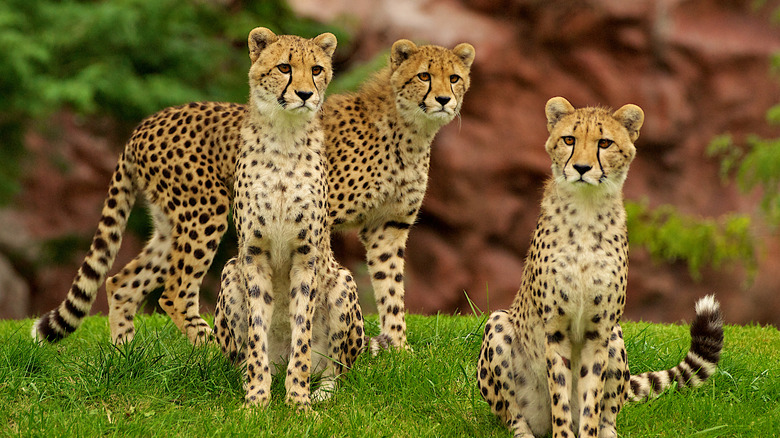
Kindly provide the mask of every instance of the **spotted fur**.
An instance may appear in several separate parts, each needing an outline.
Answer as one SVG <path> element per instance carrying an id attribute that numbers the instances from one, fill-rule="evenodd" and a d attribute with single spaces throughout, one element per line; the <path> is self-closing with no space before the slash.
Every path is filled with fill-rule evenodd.
<path id="1" fill-rule="evenodd" d="M 234 216 L 240 253 L 224 267 L 215 320 L 215 335 L 223 350 L 237 360 L 245 363 L 245 403 L 250 406 L 265 406 L 270 402 L 271 362 L 289 360 L 285 383 L 288 403 L 307 410 L 311 404 L 310 379 L 312 371 L 325 370 L 326 387 L 331 387 L 335 376 L 354 361 L 364 344 L 363 323 L 354 282 L 350 273 L 335 262 L 330 247 L 330 231 L 327 221 L 327 190 L 323 135 L 317 114 L 332 76 L 331 58 L 336 46 L 336 38 L 327 32 L 309 41 L 295 36 L 278 36 L 264 28 L 256 28 L 248 36 L 252 65 L 249 72 L 250 96 L 248 115 L 243 121 L 234 188 Z"/>
<path id="2" fill-rule="evenodd" d="M 158 303 L 171 317 L 177 327 L 194 343 L 206 340 L 212 329 L 199 315 L 198 296 L 200 284 L 212 261 L 221 237 L 226 230 L 235 163 L 235 152 L 216 146 L 237 143 L 239 127 L 244 111 L 242 105 L 213 103 L 192 103 L 184 106 L 166 109 L 144 120 L 134 132 L 120 157 L 111 181 L 98 226 L 89 250 L 63 303 L 37 320 L 32 329 L 33 337 L 53 342 L 62 339 L 78 328 L 89 311 L 118 251 L 128 216 L 137 197 L 145 197 L 154 225 L 154 234 L 140 254 L 106 282 L 109 307 L 109 318 L 112 341 L 120 343 L 133 339 L 134 331 L 133 320 L 138 308 L 148 293 L 160 286 L 165 286 Z"/>
<path id="3" fill-rule="evenodd" d="M 676 383 L 678 388 L 691 387 L 699 387 L 715 373 L 723 345 L 723 319 L 719 304 L 711 294 L 697 301 L 695 308 L 696 315 L 690 327 L 691 343 L 689 350 L 684 360 L 674 367 L 664 371 L 648 372 L 637 375 L 632 375 L 627 389 L 627 396 L 629 400 L 640 401 L 660 394 Z"/>
<path id="4" fill-rule="evenodd" d="M 470 84 L 469 71 L 475 55 L 474 47 L 463 42 L 451 50 L 436 46 L 417 46 L 409 40 L 399 40 L 392 47 L 389 67 L 379 72 L 356 93 L 332 96 L 325 103 L 324 122 L 329 168 L 330 220 L 335 229 L 358 228 L 360 238 L 366 249 L 366 258 L 380 317 L 381 332 L 393 346 L 407 348 L 404 297 L 404 255 L 408 234 L 419 212 L 427 186 L 431 143 L 438 130 L 458 115 L 466 92 Z"/>
<path id="5" fill-rule="evenodd" d="M 547 182 L 541 204 L 541 211 L 526 261 L 521 286 L 510 310 L 493 312 L 486 324 L 478 365 L 478 383 L 482 396 L 517 437 L 543 436 L 551 431 L 553 437 L 616 437 L 616 417 L 627 397 L 642 398 L 652 386 L 657 393 L 665 386 L 658 376 L 665 374 L 682 385 L 694 385 L 708 377 L 717 362 L 722 344 L 722 327 L 718 308 L 710 297 L 700 305 L 692 328 L 693 340 L 689 357 L 673 372 L 649 373 L 631 378 L 626 360 L 623 336 L 619 323 L 624 308 L 628 261 L 626 218 L 622 197 L 622 187 L 635 152 L 635 142 L 644 119 L 643 111 L 635 105 L 626 105 L 613 113 L 601 108 L 574 109 L 568 101 L 559 97 L 549 100 L 546 107 L 549 136 L 545 147 L 552 160 L 552 178 Z"/>
<path id="6" fill-rule="evenodd" d="M 147 118 L 136 128 L 118 163 L 92 246 L 63 303 L 37 320 L 32 335 L 54 342 L 75 331 L 89 312 L 97 292 L 113 262 L 130 209 L 139 193 L 146 199 L 154 222 L 154 235 L 141 253 L 107 282 L 111 335 L 114 342 L 125 342 L 134 336 L 133 318 L 145 296 L 160 285 L 166 286 L 159 303 L 192 342 L 207 338 L 211 331 L 199 314 L 199 287 L 226 229 L 228 210 L 231 203 L 239 130 L 246 115 L 246 105 L 203 102 L 163 110 Z M 409 230 L 417 217 L 427 185 L 431 143 L 437 131 L 457 116 L 470 83 L 469 72 L 476 52 L 467 42 L 450 49 L 430 45 L 418 46 L 407 40 L 399 40 L 392 46 L 390 65 L 370 79 L 357 93 L 330 96 L 321 111 L 328 171 L 329 221 L 333 229 L 360 229 L 380 316 L 383 338 L 396 347 L 406 347 L 404 292 L 404 252 Z"/>

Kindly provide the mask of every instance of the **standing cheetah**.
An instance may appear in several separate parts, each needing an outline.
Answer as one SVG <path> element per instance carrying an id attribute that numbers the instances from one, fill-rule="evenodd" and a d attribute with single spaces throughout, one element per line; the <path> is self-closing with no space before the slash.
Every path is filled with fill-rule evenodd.
<path id="1" fill-rule="evenodd" d="M 613 113 L 601 108 L 574 109 L 566 99 L 555 97 L 546 104 L 549 136 L 545 147 L 552 160 L 552 176 L 546 185 L 541 205 L 541 211 L 524 269 L 521 286 L 510 310 L 493 312 L 486 324 L 478 365 L 478 387 L 492 409 L 514 432 L 515 437 L 543 436 L 552 430 L 554 438 L 581 436 L 616 437 L 616 416 L 627 398 L 640 399 L 652 392 L 658 393 L 675 381 L 681 386 L 698 386 L 713 373 L 719 358 L 723 340 L 722 320 L 718 303 L 711 296 L 700 300 L 696 307 L 696 317 L 691 327 L 692 343 L 687 358 L 676 367 L 666 371 L 630 376 L 619 320 L 624 310 L 628 260 L 628 247 L 622 189 L 644 118 L 642 110 L 634 105 L 626 105 Z"/>
<path id="2" fill-rule="evenodd" d="M 140 254 L 106 282 L 112 340 L 120 344 L 134 337 L 133 317 L 147 294 L 161 285 L 165 287 L 159 302 L 180 330 L 194 343 L 204 339 L 212 332 L 199 313 L 199 287 L 227 227 L 228 210 L 231 204 L 239 131 L 246 114 L 246 105 L 203 102 L 163 110 L 147 118 L 136 128 L 118 162 L 90 249 L 64 301 L 35 322 L 33 336 L 55 342 L 75 331 L 87 315 L 118 251 L 126 222 L 138 194 L 146 198 L 154 224 L 154 235 Z M 464 42 L 451 49 L 430 45 L 418 46 L 407 40 L 399 40 L 392 46 L 389 66 L 376 74 L 356 93 L 330 96 L 321 110 L 321 121 L 325 134 L 325 152 L 328 169 L 329 222 L 336 229 L 359 228 L 380 314 L 382 334 L 396 347 L 406 347 L 404 295 L 404 251 L 410 228 L 416 219 L 427 187 L 431 143 L 437 131 L 458 115 L 471 80 L 469 76 L 476 50 Z"/>
<path id="3" fill-rule="evenodd" d="M 451 50 L 432 45 L 418 46 L 407 40 L 399 40 L 392 46 L 389 67 L 379 72 L 355 93 L 332 96 L 325 102 L 324 121 L 329 169 L 330 220 L 335 229 L 358 228 L 360 238 L 366 249 L 366 258 L 380 317 L 381 332 L 395 347 L 407 348 L 404 298 L 404 252 L 409 232 L 420 210 L 427 184 L 432 141 L 438 130 L 458 115 L 466 92 L 470 86 L 469 72 L 475 56 L 474 47 L 463 42 Z"/>
<path id="4" fill-rule="evenodd" d="M 310 405 L 310 372 L 327 367 L 326 376 L 332 379 L 342 366 L 349 366 L 363 347 L 363 324 L 354 283 L 348 271 L 335 263 L 330 247 L 330 232 L 327 222 L 327 186 L 323 155 L 323 136 L 316 113 L 320 110 L 326 88 L 332 77 L 331 57 L 336 47 L 336 38 L 328 32 L 309 41 L 295 36 L 278 36 L 266 28 L 256 28 L 249 35 L 249 46 L 252 65 L 249 72 L 250 102 L 241 129 L 241 144 L 237 161 L 234 191 L 234 216 L 239 246 L 239 256 L 228 263 L 223 272 L 222 290 L 218 301 L 215 334 L 224 351 L 246 363 L 246 405 L 267 405 L 270 400 L 271 360 L 289 358 L 286 380 L 287 401 L 306 410 Z"/>

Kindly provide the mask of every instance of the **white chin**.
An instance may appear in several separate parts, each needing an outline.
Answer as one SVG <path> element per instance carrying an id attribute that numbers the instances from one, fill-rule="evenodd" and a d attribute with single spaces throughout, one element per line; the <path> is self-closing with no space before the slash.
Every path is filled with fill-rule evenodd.
<path id="1" fill-rule="evenodd" d="M 600 184 L 596 181 L 593 181 L 587 178 L 580 179 L 579 175 L 575 177 L 574 176 L 567 178 L 567 182 L 573 186 L 579 186 L 583 187 L 590 186 L 597 186 Z"/>
<path id="2" fill-rule="evenodd" d="M 441 110 L 436 110 L 438 111 L 429 112 L 428 111 L 427 116 L 431 119 L 439 121 L 448 121 L 452 119 L 454 115 L 447 111 Z"/>

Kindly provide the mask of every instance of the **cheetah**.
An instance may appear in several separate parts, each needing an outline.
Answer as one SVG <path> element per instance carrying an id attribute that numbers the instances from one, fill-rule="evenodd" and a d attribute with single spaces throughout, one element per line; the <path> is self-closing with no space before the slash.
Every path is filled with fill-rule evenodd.
<path id="1" fill-rule="evenodd" d="M 271 359 L 289 359 L 285 383 L 288 403 L 307 409 L 311 406 L 310 379 L 311 372 L 326 368 L 327 388 L 342 367 L 348 367 L 363 348 L 363 323 L 354 282 L 349 272 L 334 261 L 330 246 L 330 231 L 328 223 L 326 168 L 324 164 L 324 139 L 317 113 L 322 105 L 326 88 L 332 77 L 331 58 L 336 47 L 336 38 L 328 32 L 308 41 L 296 36 L 278 36 L 268 29 L 256 28 L 249 35 L 249 47 L 252 64 L 249 72 L 250 96 L 247 116 L 243 119 L 234 185 L 233 215 L 238 236 L 239 254 L 224 267 L 215 321 L 215 335 L 223 350 L 240 361 L 246 361 L 244 386 L 247 406 L 266 406 L 270 401 Z"/>
<path id="2" fill-rule="evenodd" d="M 244 104 L 201 102 L 162 110 L 142 121 L 133 133 L 118 161 L 93 241 L 64 301 L 35 322 L 32 336 L 55 343 L 76 330 L 87 315 L 118 251 L 126 222 L 137 195 L 146 198 L 155 232 L 140 254 L 106 282 L 111 336 L 115 344 L 131 340 L 135 333 L 133 318 L 147 294 L 161 285 L 165 288 L 158 302 L 193 344 L 209 338 L 211 329 L 199 314 L 199 287 L 226 229 L 233 187 L 239 131 L 247 110 Z M 470 83 L 470 70 L 475 57 L 475 47 L 463 42 L 450 49 L 432 45 L 417 45 L 403 38 L 392 45 L 389 65 L 374 75 L 355 93 L 329 96 L 321 111 L 328 175 L 329 224 L 334 230 L 357 229 L 366 250 L 366 258 L 380 316 L 381 333 L 397 348 L 407 347 L 404 299 L 404 252 L 409 232 L 418 215 L 427 186 L 431 144 L 437 131 L 458 116 Z"/>
<path id="3" fill-rule="evenodd" d="M 467 43 L 460 43 L 451 50 L 432 45 L 417 46 L 410 40 L 400 40 L 392 45 L 389 65 L 364 84 L 358 92 L 332 96 L 324 104 L 324 122 L 329 170 L 330 223 L 337 230 L 359 228 L 359 237 L 366 250 L 366 259 L 380 318 L 381 335 L 397 348 L 407 348 L 404 297 L 404 254 L 409 232 L 419 213 L 427 186 L 432 142 L 438 130 L 459 115 L 464 96 L 470 85 L 470 69 L 475 57 L 474 47 Z"/>
<path id="4" fill-rule="evenodd" d="M 638 400 L 661 391 L 676 381 L 680 387 L 699 385 L 712 374 L 719 359 L 723 341 L 722 319 L 719 304 L 710 296 L 698 301 L 691 331 L 691 348 L 683 362 L 670 370 L 630 376 L 619 322 L 624 309 L 628 260 L 626 217 L 622 197 L 622 189 L 644 118 L 642 110 L 633 104 L 626 105 L 614 112 L 601 108 L 575 108 L 564 98 L 556 97 L 547 101 L 546 112 L 549 135 L 545 148 L 552 159 L 552 175 L 545 187 L 539 218 L 526 261 L 520 288 L 510 309 L 493 312 L 487 321 L 478 362 L 477 380 L 480 392 L 491 408 L 518 437 L 543 436 L 551 431 L 554 438 L 581 436 L 616 437 L 616 416 L 627 398 Z"/>

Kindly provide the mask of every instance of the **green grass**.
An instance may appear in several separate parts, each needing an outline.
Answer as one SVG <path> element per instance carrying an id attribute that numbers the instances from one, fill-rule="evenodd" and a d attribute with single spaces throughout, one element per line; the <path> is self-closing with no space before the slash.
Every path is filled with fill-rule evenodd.
<path id="1" fill-rule="evenodd" d="M 0 436 L 185 436 L 396 437 L 510 437 L 509 433 L 490 412 L 476 390 L 475 370 L 484 320 L 476 317 L 411 315 L 408 319 L 409 339 L 415 353 L 383 353 L 376 357 L 362 356 L 331 399 L 315 406 L 316 414 L 300 414 L 283 404 L 283 379 L 274 379 L 272 404 L 267 410 L 249 411 L 242 409 L 241 374 L 214 347 L 192 348 L 164 315 L 139 316 L 137 340 L 125 347 L 110 346 L 106 317 L 88 317 L 81 329 L 58 345 L 36 345 L 29 338 L 30 321 L 0 321 Z M 621 413 L 618 421 L 620 437 L 776 437 L 780 428 L 780 334 L 774 327 L 728 327 L 720 369 L 704 387 L 693 391 L 669 392 L 648 403 L 628 405 Z M 672 367 L 683 357 L 689 342 L 686 326 L 626 323 L 624 327 L 631 369 L 635 372 Z M 366 321 L 369 334 L 378 333 L 375 315 Z"/>

